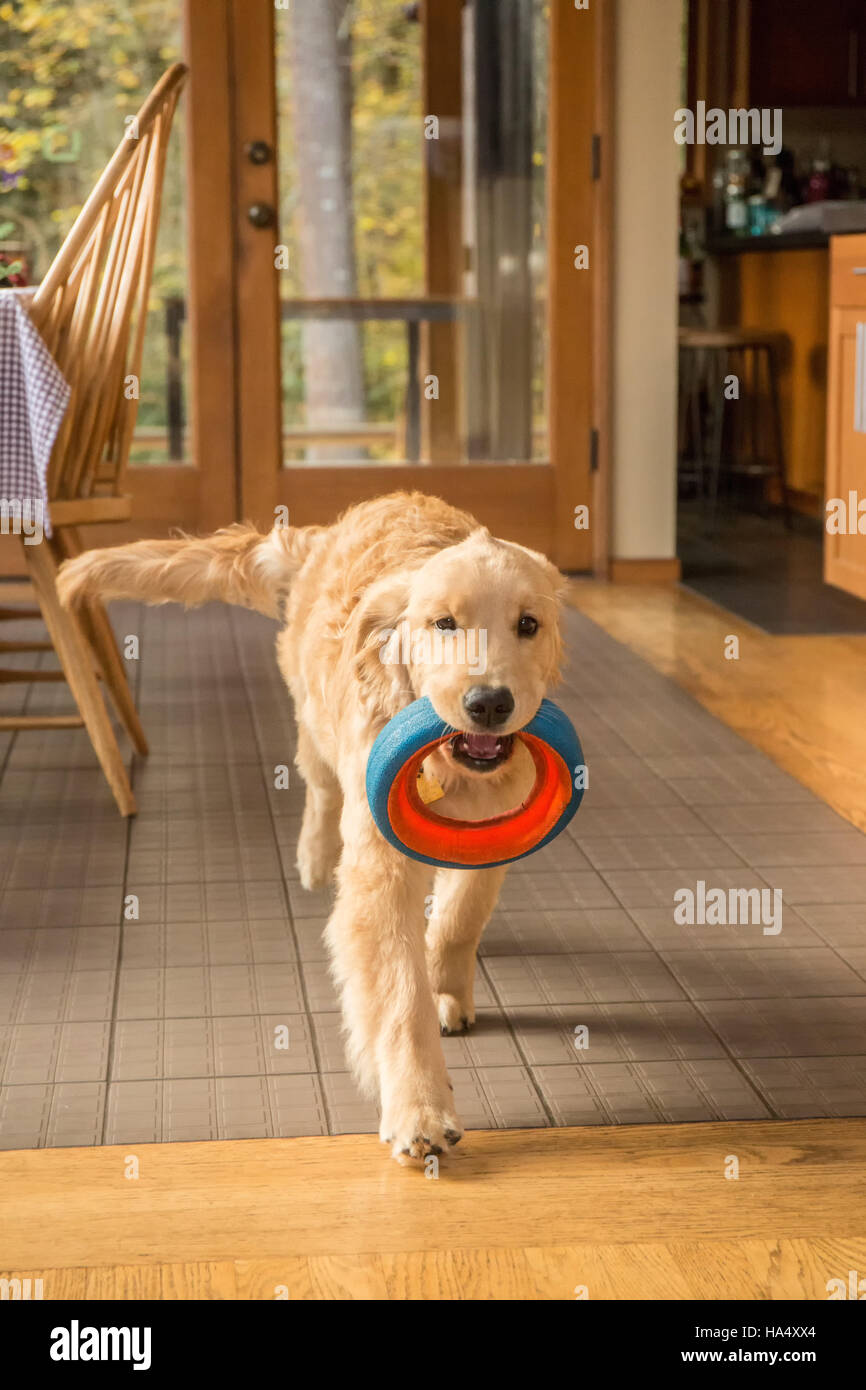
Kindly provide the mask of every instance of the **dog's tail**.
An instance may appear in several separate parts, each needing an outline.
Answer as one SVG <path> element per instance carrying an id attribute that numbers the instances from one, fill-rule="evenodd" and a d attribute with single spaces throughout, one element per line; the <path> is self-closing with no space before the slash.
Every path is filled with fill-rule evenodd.
<path id="1" fill-rule="evenodd" d="M 276 527 L 266 536 L 251 526 L 236 524 L 205 538 L 184 537 L 168 540 L 145 540 L 106 549 L 89 551 L 61 565 L 57 588 L 63 605 L 70 607 L 90 595 L 111 598 L 128 598 L 158 604 L 175 601 L 193 607 L 215 599 L 253 609 L 270 616 L 279 616 L 281 602 L 324 527 Z"/>

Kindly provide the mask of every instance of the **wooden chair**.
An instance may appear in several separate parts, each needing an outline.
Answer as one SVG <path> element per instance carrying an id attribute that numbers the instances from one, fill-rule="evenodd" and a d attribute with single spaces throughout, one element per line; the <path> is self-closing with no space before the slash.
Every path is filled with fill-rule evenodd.
<path id="1" fill-rule="evenodd" d="M 185 65 L 174 64 L 153 88 L 99 179 L 32 300 L 31 317 L 71 388 L 71 398 L 52 452 L 47 485 L 52 538 L 22 548 L 40 610 L 0 610 L 0 617 L 43 616 L 51 643 L 2 643 L 0 650 L 28 651 L 55 648 L 62 671 L 0 671 L 0 681 L 66 680 L 77 706 L 79 715 L 21 715 L 0 718 L 0 730 L 85 727 L 122 815 L 135 814 L 136 807 L 123 758 L 98 684 L 100 677 L 137 752 L 147 754 L 147 745 L 109 619 L 101 602 L 90 600 L 73 613 L 60 607 L 55 582 L 58 564 L 81 551 L 78 526 L 130 519 L 133 499 L 122 491 L 137 411 L 137 391 L 124 390 L 130 376 L 139 381 L 167 145 L 176 104 L 187 74 Z"/>

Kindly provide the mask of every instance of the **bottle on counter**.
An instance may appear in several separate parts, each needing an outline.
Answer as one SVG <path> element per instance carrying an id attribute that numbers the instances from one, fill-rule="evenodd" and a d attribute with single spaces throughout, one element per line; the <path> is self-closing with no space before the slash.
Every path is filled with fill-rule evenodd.
<path id="1" fill-rule="evenodd" d="M 814 159 L 805 192 L 806 202 L 813 203 L 826 201 L 831 195 L 831 166 L 829 161 L 825 159 Z"/>
<path id="2" fill-rule="evenodd" d="M 691 175 L 683 174 L 680 184 L 679 287 L 681 296 L 695 297 L 701 295 L 703 262 L 706 254 L 705 240 L 706 222 L 701 183 Z"/>
<path id="3" fill-rule="evenodd" d="M 744 150 L 738 149 L 731 149 L 728 154 L 726 164 L 727 179 L 725 189 L 725 225 L 728 232 L 735 235 L 748 235 L 748 218 L 747 191 L 750 174 L 750 161 Z"/>
<path id="4" fill-rule="evenodd" d="M 714 235 L 718 236 L 724 234 L 726 230 L 726 199 L 727 173 L 725 165 L 720 160 L 716 165 L 712 178 L 711 228 Z"/>

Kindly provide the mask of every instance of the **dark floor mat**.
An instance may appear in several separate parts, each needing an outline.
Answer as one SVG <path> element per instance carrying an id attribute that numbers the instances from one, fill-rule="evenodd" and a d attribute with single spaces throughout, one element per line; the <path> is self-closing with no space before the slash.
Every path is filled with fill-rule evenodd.
<path id="1" fill-rule="evenodd" d="M 698 506 L 692 502 L 680 503 L 678 520 L 678 551 L 683 567 L 684 585 L 772 635 L 841 635 L 866 633 L 866 603 L 822 581 L 823 533 L 819 523 L 797 516 L 790 531 L 776 515 L 768 517 L 745 513 L 719 513 L 714 534 L 708 535 Z"/>

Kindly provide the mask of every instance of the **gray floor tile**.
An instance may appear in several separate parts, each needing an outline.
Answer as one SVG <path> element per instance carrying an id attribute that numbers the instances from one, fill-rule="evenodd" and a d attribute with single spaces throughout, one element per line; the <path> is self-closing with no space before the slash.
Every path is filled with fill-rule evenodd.
<path id="1" fill-rule="evenodd" d="M 615 757 L 595 757 L 588 766 L 588 784 L 580 809 L 627 809 L 645 813 L 650 826 L 653 808 L 657 806 L 683 806 L 683 799 L 665 779 L 652 771 L 648 764 L 636 755 Z M 575 834 L 580 835 L 580 825 L 575 822 Z"/>
<path id="2" fill-rule="evenodd" d="M 636 1000 L 667 1000 L 683 998 L 683 992 L 665 966 L 653 952 L 628 952 L 617 956 L 610 953 L 485 958 L 485 970 L 502 1005 L 506 1010 L 518 1005 L 621 1002 Z"/>
<path id="3" fill-rule="evenodd" d="M 746 999 L 701 1002 L 700 1008 L 733 1057 L 756 1058 L 850 1055 L 866 1055 L 866 997 L 860 996 L 850 998 Z"/>
<path id="4" fill-rule="evenodd" d="M 600 871 L 616 869 L 672 868 L 701 872 L 708 864 L 714 867 L 739 866 L 744 862 L 743 856 L 723 840 L 710 834 L 691 834 L 680 833 L 668 835 L 619 836 L 615 835 L 598 838 L 582 837 L 581 844 L 584 852 L 594 868 Z"/>
<path id="5" fill-rule="evenodd" d="M 129 923 L 124 926 L 122 963 L 124 968 L 173 967 L 208 965 L 277 965 L 295 961 L 297 954 L 293 932 L 288 920 L 247 920 L 219 922 Z M 2 956 L 2 938 L 0 938 L 0 956 Z"/>
<path id="6" fill-rule="evenodd" d="M 723 1047 L 693 1004 L 679 1001 L 654 1003 L 585 1004 L 566 1006 L 514 1006 L 508 1010 L 508 1018 L 526 1060 L 532 1067 L 579 1063 L 583 1065 L 621 1061 L 685 1060 L 722 1057 L 726 1055 Z"/>
<path id="7" fill-rule="evenodd" d="M 745 862 L 762 871 L 782 866 L 838 866 L 866 864 L 866 836 L 850 827 L 848 830 L 828 833 L 790 832 L 728 834 L 727 841 Z"/>
<path id="8" fill-rule="evenodd" d="M 51 1103 L 46 1126 L 44 1142 L 46 1147 L 76 1147 L 91 1146 L 101 1142 L 106 1087 L 102 1084 L 91 1082 L 69 1082 L 52 1087 Z"/>
<path id="9" fill-rule="evenodd" d="M 646 836 L 706 835 L 708 824 L 693 810 L 681 804 L 655 806 L 650 816 L 643 807 L 605 808 L 582 803 L 579 817 L 571 823 L 568 832 L 582 847 L 586 840 L 596 840 L 608 837 L 636 838 Z"/>
<path id="10" fill-rule="evenodd" d="M 771 953 L 765 950 L 730 950 L 668 951 L 665 956 L 666 964 L 691 998 L 698 1000 L 748 998 L 774 999 L 866 994 L 866 983 L 830 948 L 798 949 L 790 947 Z"/>
<path id="11" fill-rule="evenodd" d="M 600 875 L 593 872 L 579 873 L 543 872 L 529 870 L 520 874 L 509 874 L 505 881 L 500 898 L 501 905 L 508 910 L 579 908 L 588 909 L 614 907 L 618 906 L 615 898 Z"/>
<path id="12" fill-rule="evenodd" d="M 727 1059 L 711 1059 L 694 1062 L 681 1061 L 589 1065 L 584 1069 L 614 1123 L 677 1123 L 766 1118 L 770 1112 L 735 1065 Z"/>
<path id="13" fill-rule="evenodd" d="M 664 908 L 629 907 L 630 914 L 650 945 L 665 958 L 672 951 L 699 951 L 767 949 L 777 951 L 793 947 L 821 947 L 823 937 L 804 922 L 800 913 L 782 902 L 781 930 L 765 932 L 763 925 L 750 920 L 733 924 L 690 924 L 676 922 L 672 907 Z"/>
<path id="14" fill-rule="evenodd" d="M 778 1116 L 783 1119 L 866 1116 L 866 1056 L 833 1056 L 829 1057 L 777 1058 L 748 1060 L 743 1063 L 744 1070 Z"/>
<path id="15" fill-rule="evenodd" d="M 776 874 L 771 880 L 746 867 L 708 866 L 697 874 L 693 871 L 663 869 L 630 870 L 620 869 L 605 870 L 603 877 L 622 905 L 629 909 L 661 906 L 669 909 L 672 915 L 677 902 L 675 894 L 686 888 L 696 893 L 697 880 L 704 881 L 708 893 L 712 889 L 721 889 L 727 892 L 731 889 L 773 888 L 779 886 Z"/>
<path id="16" fill-rule="evenodd" d="M 136 968 L 121 967 L 118 979 L 117 1019 L 152 1018 L 198 1018 L 214 1015 L 265 1014 L 284 1010 L 288 1013 L 302 1013 L 303 1007 L 298 966 L 291 962 L 280 965 L 245 965 Z"/>
<path id="17" fill-rule="evenodd" d="M 762 875 L 769 880 L 771 875 L 772 886 L 781 889 L 785 901 L 798 906 L 802 904 L 835 904 L 862 903 L 866 897 L 866 867 L 846 867 L 838 868 L 814 866 L 806 868 L 775 867 Z"/>
<path id="18" fill-rule="evenodd" d="M 0 1082 L 8 1086 L 101 1081 L 106 1077 L 110 1028 L 109 1021 L 23 1024 L 4 1028 L 5 1037 L 0 1044 Z"/>
<path id="19" fill-rule="evenodd" d="M 120 923 L 123 911 L 122 862 L 116 865 L 118 876 L 113 884 L 96 887 L 74 885 L 63 889 L 39 887 L 9 889 L 0 896 L 0 929 L 30 927 L 40 928 L 114 926 Z"/>
<path id="20" fill-rule="evenodd" d="M 347 1072 L 328 1072 L 320 1077 L 324 1101 L 329 1119 L 329 1133 L 334 1134 L 365 1134 L 378 1132 L 379 1122 L 377 1110 L 374 1104 L 360 1095 L 353 1079 Z"/>
<path id="21" fill-rule="evenodd" d="M 858 947 L 866 943 L 866 902 L 861 901 L 856 903 L 837 904 L 815 903 L 803 904 L 798 907 L 798 915 L 828 944 L 838 950 Z"/>
<path id="22" fill-rule="evenodd" d="M 826 833 L 851 832 L 850 824 L 829 807 L 813 798 L 803 801 L 785 803 L 775 802 L 770 804 L 752 803 L 741 805 L 705 805 L 700 808 L 700 817 L 715 834 L 731 836 L 744 835 L 760 835 L 765 833 L 818 835 Z"/>
<path id="23" fill-rule="evenodd" d="M 647 942 L 627 913 L 621 908 L 576 908 L 512 910 L 499 906 L 485 929 L 480 948 L 481 957 L 502 955 L 592 952 L 607 951 L 614 952 L 646 949 Z"/>

